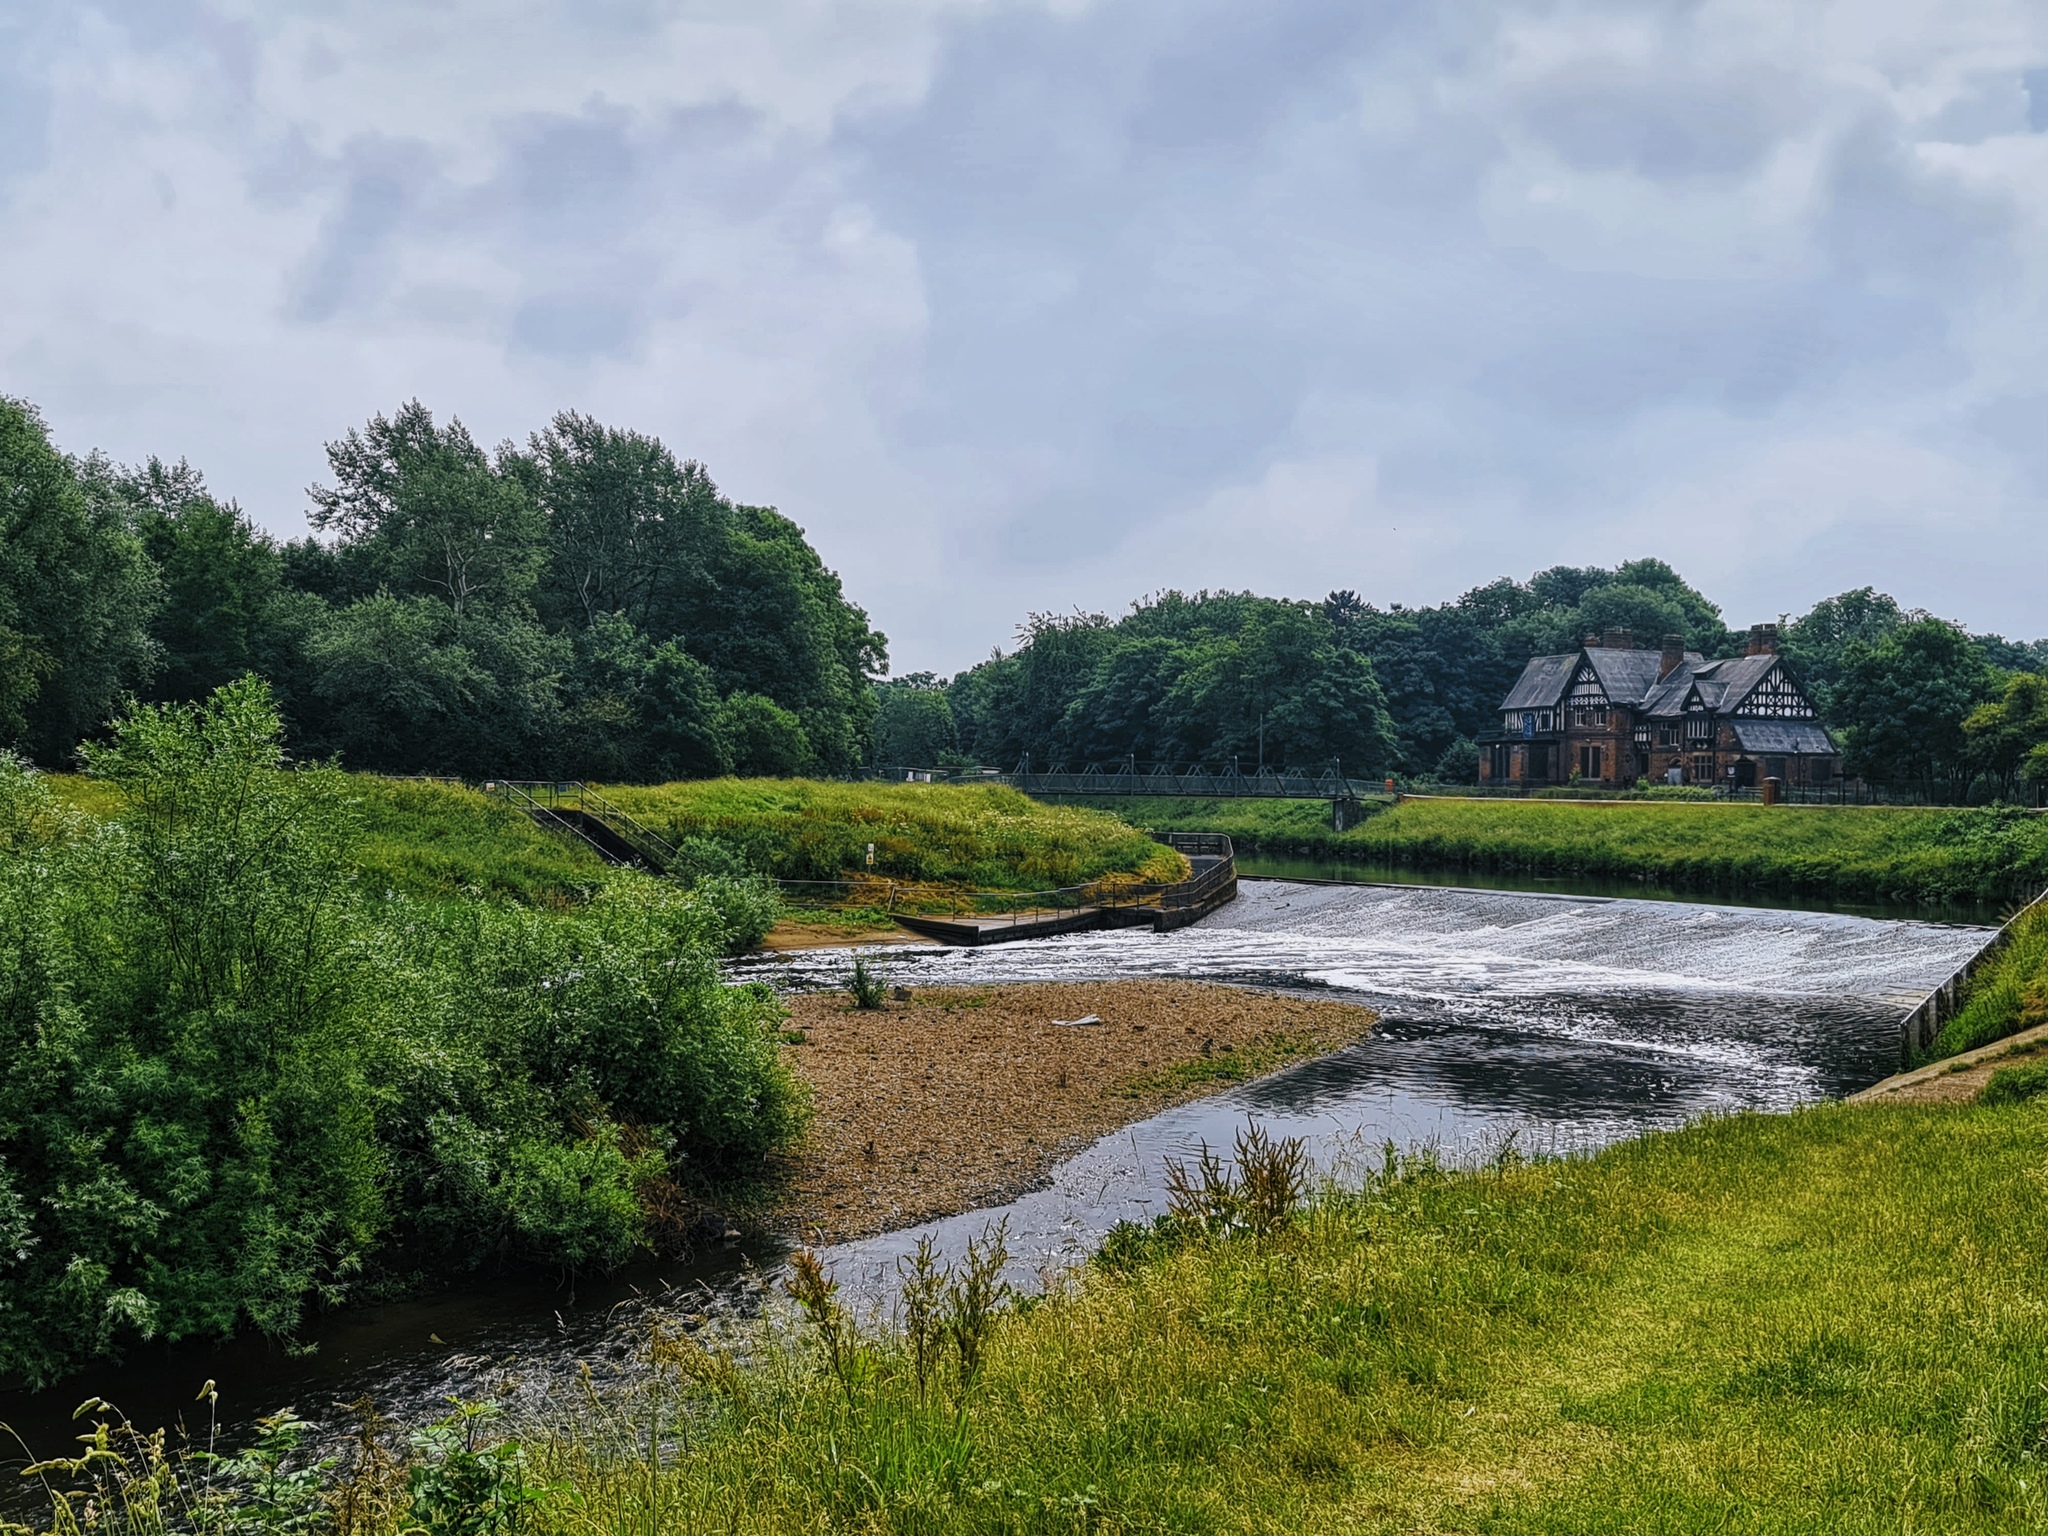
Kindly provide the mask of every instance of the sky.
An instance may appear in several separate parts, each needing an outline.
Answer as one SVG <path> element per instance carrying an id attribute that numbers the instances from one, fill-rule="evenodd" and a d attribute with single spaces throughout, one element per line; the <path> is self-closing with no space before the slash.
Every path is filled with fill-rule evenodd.
<path id="1" fill-rule="evenodd" d="M 268 530 L 297 537 L 327 441 L 415 396 L 488 442 L 523 438 L 568 407 L 650 433 L 705 465 L 727 494 L 792 516 L 889 638 L 896 672 L 970 666 L 1036 611 L 1111 611 L 1166 586 L 1431 604 L 1500 575 L 1661 555 L 1747 626 L 1860 585 L 2016 639 L 2048 635 L 2048 7 L 2035 0 L 1624 0 L 1258 0 L 745 0 L 492 0 L 6 0 L 0 7 L 0 392 L 33 400 L 66 450 L 188 459 Z"/>

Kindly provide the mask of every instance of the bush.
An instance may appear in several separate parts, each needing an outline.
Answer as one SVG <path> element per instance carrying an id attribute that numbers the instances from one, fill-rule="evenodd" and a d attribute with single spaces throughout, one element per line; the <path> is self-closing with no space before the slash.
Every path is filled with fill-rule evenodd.
<path id="1" fill-rule="evenodd" d="M 0 1100 L 0 1377 L 40 1382 L 135 1339 L 229 1333 L 245 1323 L 289 1335 L 309 1298 L 331 1305 L 404 1272 L 450 1273 L 499 1259 L 578 1267 L 619 1263 L 646 1238 L 646 1192 L 746 1175 L 800 1130 L 805 1106 L 774 1045 L 782 1010 L 765 988 L 723 986 L 714 955 L 771 922 L 774 898 L 758 882 L 708 879 L 691 891 L 629 871 L 607 875 L 589 903 L 554 914 L 482 901 L 372 896 L 359 889 L 352 860 L 359 802 L 337 770 L 282 768 L 276 711 L 263 684 L 246 679 L 197 707 L 138 708 L 87 761 L 118 793 L 105 821 L 69 809 L 19 760 L 0 757 L 0 1028 L 10 1065 Z"/>

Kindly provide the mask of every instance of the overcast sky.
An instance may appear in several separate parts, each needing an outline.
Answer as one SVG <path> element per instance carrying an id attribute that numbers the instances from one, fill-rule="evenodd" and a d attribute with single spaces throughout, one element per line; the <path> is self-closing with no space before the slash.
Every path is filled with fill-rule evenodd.
<path id="1" fill-rule="evenodd" d="M 295 536 L 328 439 L 413 395 L 494 443 L 571 406 L 658 435 L 738 497 L 793 516 L 891 639 L 896 671 L 969 665 L 1034 609 L 1111 609 L 1166 585 L 1429 604 L 1500 574 L 1661 554 L 1747 625 L 1866 582 L 1975 626 L 2030 639 L 2048 632 L 2048 6 L 2037 0 L 1713 0 L 1666 4 L 1117 0 L 989 3 L 283 0 L 0 0 L 0 391 L 36 400 L 64 448 L 189 458 L 266 528 Z"/>

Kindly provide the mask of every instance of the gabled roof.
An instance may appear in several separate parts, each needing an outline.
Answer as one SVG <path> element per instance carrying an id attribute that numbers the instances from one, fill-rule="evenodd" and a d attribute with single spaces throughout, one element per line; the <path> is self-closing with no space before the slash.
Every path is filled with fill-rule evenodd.
<path id="1" fill-rule="evenodd" d="M 1534 657 L 1526 665 L 1523 673 L 1500 707 L 1505 711 L 1558 707 L 1579 660 L 1578 653 Z"/>
<path id="2" fill-rule="evenodd" d="M 1662 680 L 1657 675 L 1663 659 L 1660 651 L 1591 646 L 1574 653 L 1533 657 L 1500 708 L 1504 711 L 1562 707 L 1567 691 L 1582 662 L 1591 668 L 1611 703 L 1636 709 L 1653 718 L 1676 718 L 1690 706 L 1724 714 L 1738 706 L 1782 660 L 1772 653 L 1707 661 L 1697 652 L 1686 652 L 1683 662 Z M 1767 750 L 1832 751 L 1832 747 Z"/>
<path id="3" fill-rule="evenodd" d="M 1730 720 L 1738 743 L 1745 752 L 1773 754 L 1832 754 L 1836 749 L 1825 728 L 1813 721 L 1795 721 L 1741 717 Z"/>
<path id="4" fill-rule="evenodd" d="M 1747 696 L 1780 661 L 1778 655 L 1767 653 L 1713 662 L 1704 668 L 1694 668 L 1694 675 L 1700 683 L 1703 702 L 1712 710 L 1723 711 L 1731 709 Z"/>
<path id="5" fill-rule="evenodd" d="M 1639 705 L 1657 682 L 1662 653 L 1648 650 L 1588 647 L 1582 653 L 1598 678 L 1610 701 L 1616 704 Z"/>

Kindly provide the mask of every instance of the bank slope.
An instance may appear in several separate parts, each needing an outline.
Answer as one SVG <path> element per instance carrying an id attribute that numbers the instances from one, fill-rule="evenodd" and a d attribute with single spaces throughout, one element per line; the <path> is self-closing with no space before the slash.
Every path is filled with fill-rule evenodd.
<path id="1" fill-rule="evenodd" d="M 2048 881 L 2048 818 L 2011 808 L 1767 807 L 1751 803 L 1541 801 L 1408 797 L 1340 833 L 1332 830 L 1326 802 L 1139 799 L 1088 801 L 1152 830 L 1211 830 L 1229 833 L 1243 852 L 1289 854 L 1440 869 L 1632 878 L 1697 890 L 1753 890 L 1839 898 L 1936 902 L 2000 900 L 2031 894 Z"/>

